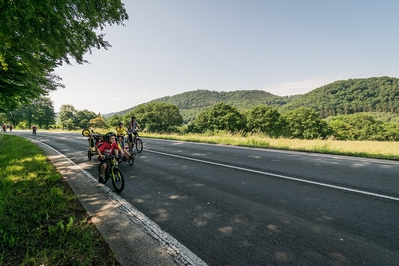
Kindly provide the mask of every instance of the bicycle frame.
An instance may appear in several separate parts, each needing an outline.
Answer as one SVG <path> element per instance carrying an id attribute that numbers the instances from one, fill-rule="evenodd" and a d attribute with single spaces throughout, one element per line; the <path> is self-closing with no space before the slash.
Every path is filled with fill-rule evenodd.
<path id="1" fill-rule="evenodd" d="M 118 166 L 118 161 L 117 163 L 116 159 L 109 159 L 105 171 L 106 176 L 108 175 L 110 177 L 114 178 L 114 176 L 113 169 Z"/>
<path id="2" fill-rule="evenodd" d="M 104 174 L 105 172 L 105 178 L 103 181 L 104 185 L 111 177 L 112 184 L 114 188 L 115 192 L 119 193 L 120 192 L 124 189 L 124 178 L 122 172 L 119 170 L 118 165 L 118 161 L 115 159 L 119 156 L 111 155 L 110 155 L 105 157 L 106 160 L 107 158 L 106 164 L 107 164 Z M 100 168 L 102 164 L 100 164 L 99 167 Z"/>

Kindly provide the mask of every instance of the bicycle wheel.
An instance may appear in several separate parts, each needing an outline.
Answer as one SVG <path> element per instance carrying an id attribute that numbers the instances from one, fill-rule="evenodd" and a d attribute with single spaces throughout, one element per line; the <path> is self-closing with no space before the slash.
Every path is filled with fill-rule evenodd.
<path id="1" fill-rule="evenodd" d="M 119 193 L 120 192 L 124 189 L 124 178 L 122 172 L 117 168 L 113 168 L 111 175 L 112 175 L 112 184 L 114 188 L 115 192 Z"/>
<path id="2" fill-rule="evenodd" d="M 88 152 L 88 159 L 91 160 L 92 156 L 92 154 L 90 150 Z"/>
<path id="3" fill-rule="evenodd" d="M 90 133 L 89 129 L 83 129 L 82 131 L 82 135 L 86 137 L 87 137 L 91 134 Z"/>
<path id="4" fill-rule="evenodd" d="M 135 142 L 136 146 L 136 149 L 138 153 L 141 153 L 143 149 L 143 144 L 141 139 L 139 138 L 137 138 Z"/>
<path id="5" fill-rule="evenodd" d="M 133 152 L 130 157 L 129 155 L 128 162 L 130 166 L 133 166 L 135 159 L 135 155 Z"/>

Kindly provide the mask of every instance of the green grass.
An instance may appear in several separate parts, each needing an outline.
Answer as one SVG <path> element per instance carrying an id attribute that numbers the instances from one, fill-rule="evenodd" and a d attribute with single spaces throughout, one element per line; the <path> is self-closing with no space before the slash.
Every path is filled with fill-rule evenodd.
<path id="1" fill-rule="evenodd" d="M 1 134 L 0 141 L 0 265 L 119 265 L 105 241 L 101 236 L 72 191 L 66 182 L 55 169 L 41 150 L 35 145 L 25 139 L 11 135 Z"/>
<path id="2" fill-rule="evenodd" d="M 322 153 L 372 158 L 398 160 L 399 158 L 399 142 L 389 141 L 384 142 L 380 141 L 341 141 L 330 139 L 323 140 L 319 139 L 311 140 L 276 138 L 278 139 L 271 138 L 257 134 L 248 134 L 244 135 L 240 134 L 221 133 L 209 134 L 186 134 L 182 135 L 176 134 L 159 134 L 139 133 L 142 137 L 166 139 L 187 141 L 207 143 L 240 146 L 264 148 Z"/>

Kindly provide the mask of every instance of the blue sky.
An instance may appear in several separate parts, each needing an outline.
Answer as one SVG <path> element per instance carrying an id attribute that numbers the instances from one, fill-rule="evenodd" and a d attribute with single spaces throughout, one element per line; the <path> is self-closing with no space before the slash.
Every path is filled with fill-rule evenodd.
<path id="1" fill-rule="evenodd" d="M 219 91 L 250 90 L 264 90 L 279 96 L 302 94 L 337 80 L 384 76 L 399 77 L 399 15 L 399 1 L 339 0 L 258 0 L 124 0 L 125 6 L 130 17 L 124 26 L 110 26 L 105 28 L 106 40 L 113 46 L 107 50 L 95 50 L 84 57 L 91 63 L 82 65 L 75 63 L 57 68 L 56 73 L 62 77 L 66 88 L 50 93 L 56 113 L 63 104 L 71 104 L 78 110 L 86 109 L 103 114 L 121 111 L 153 99 L 199 89 Z"/>

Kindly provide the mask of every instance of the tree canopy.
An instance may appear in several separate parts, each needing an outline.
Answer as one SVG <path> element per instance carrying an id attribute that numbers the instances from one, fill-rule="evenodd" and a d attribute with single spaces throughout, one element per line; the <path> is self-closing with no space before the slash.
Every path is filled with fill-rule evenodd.
<path id="1" fill-rule="evenodd" d="M 355 113 L 357 114 L 346 115 L 342 115 L 331 117 L 327 120 L 334 133 L 334 138 L 341 140 L 398 140 L 398 127 L 397 123 L 385 123 L 381 120 L 375 119 L 375 117 L 370 114 L 366 113 Z"/>
<path id="2" fill-rule="evenodd" d="M 131 116 L 136 116 L 138 122 L 143 130 L 151 132 L 167 133 L 177 131 L 177 127 L 182 125 L 183 121 L 182 117 L 179 112 L 179 110 L 176 105 L 165 103 L 160 103 L 153 102 L 149 103 L 140 105 L 131 112 L 125 115 L 125 121 L 130 121 Z"/>
<path id="3" fill-rule="evenodd" d="M 277 137 L 281 135 L 283 124 L 280 119 L 280 115 L 277 109 L 267 105 L 260 105 L 253 108 L 246 112 L 246 127 L 248 131 L 253 132 L 260 132 L 265 134 L 271 137 Z"/>
<path id="4" fill-rule="evenodd" d="M 62 126 L 63 129 L 67 129 L 70 130 L 80 128 L 86 128 L 90 126 L 91 124 L 91 120 L 97 117 L 102 117 L 99 115 L 97 115 L 93 112 L 86 109 L 84 110 L 76 110 L 74 106 L 70 105 L 62 105 L 60 108 L 59 116 L 58 117 Z M 97 122 L 96 127 L 98 127 L 98 123 Z"/>
<path id="5" fill-rule="evenodd" d="M 243 129 L 245 124 L 245 119 L 243 115 L 234 107 L 230 105 L 223 103 L 218 103 L 211 108 L 204 111 L 199 114 L 193 123 L 196 130 L 200 132 L 204 132 L 208 130 L 214 131 L 218 131 L 218 130 L 234 132 Z"/>
<path id="6" fill-rule="evenodd" d="M 5 115 L 8 121 L 9 121 L 15 126 L 24 121 L 25 127 L 30 128 L 34 124 L 41 128 L 50 128 L 50 126 L 55 124 L 55 120 L 56 116 L 54 109 L 53 104 L 50 98 L 42 96 L 30 101 L 31 103 L 20 106 L 20 108 L 7 112 Z"/>
<path id="7" fill-rule="evenodd" d="M 22 103 L 27 103 L 41 95 L 47 95 L 49 91 L 55 90 L 64 86 L 60 83 L 61 79 L 53 73 L 54 69 L 64 63 L 70 64 L 71 58 L 80 64 L 86 62 L 83 57 L 84 53 L 91 52 L 91 48 L 106 49 L 111 46 L 104 38 L 105 34 L 100 33 L 106 25 L 120 24 L 128 18 L 124 5 L 120 0 L 94 0 L 90 1 L 76 0 L 43 1 L 39 0 L 26 0 L 24 1 L 0 1 L 0 112 L 15 109 Z"/>
<path id="8" fill-rule="evenodd" d="M 283 114 L 282 117 L 285 122 L 285 134 L 290 137 L 305 139 L 323 138 L 331 134 L 328 127 L 326 121 L 322 120 L 317 112 L 310 108 L 301 107 Z"/>

